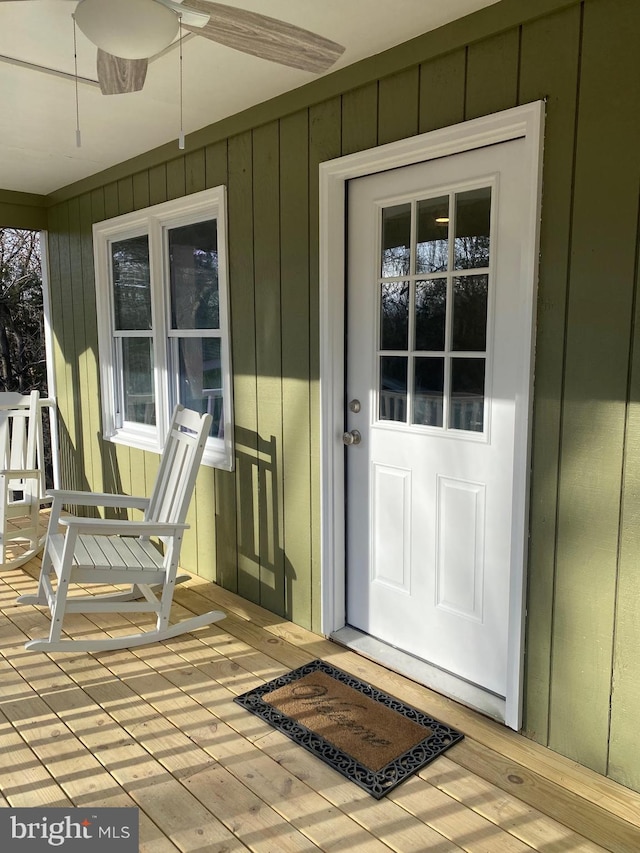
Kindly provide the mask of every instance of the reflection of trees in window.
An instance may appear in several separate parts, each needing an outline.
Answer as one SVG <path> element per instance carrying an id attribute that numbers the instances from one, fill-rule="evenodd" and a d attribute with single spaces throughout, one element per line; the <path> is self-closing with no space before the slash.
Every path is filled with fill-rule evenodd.
<path id="1" fill-rule="evenodd" d="M 453 342 L 452 349 L 460 351 L 484 351 L 486 347 L 486 332 L 488 279 L 487 275 L 458 276 L 454 280 L 454 305 L 453 328 Z"/>
<path id="2" fill-rule="evenodd" d="M 417 204 L 417 234 L 416 257 L 416 273 L 421 274 L 447 271 L 448 265 L 449 204 L 448 195 L 435 198 L 420 200 Z"/>
<path id="3" fill-rule="evenodd" d="M 115 323 L 118 330 L 151 330 L 150 274 L 148 236 L 145 235 L 112 243 L 111 248 L 114 296 Z"/>
<path id="4" fill-rule="evenodd" d="M 409 274 L 410 266 L 411 240 L 411 204 L 403 204 L 382 209 L 382 277 L 388 278 L 405 276 Z"/>
<path id="5" fill-rule="evenodd" d="M 217 231 L 217 224 L 214 219 L 170 229 L 168 233 L 172 329 L 178 331 L 209 330 L 209 335 L 215 335 L 220 326 Z M 221 343 L 218 337 L 178 337 L 177 356 L 180 402 L 191 408 L 215 415 L 210 434 L 222 437 L 223 426 Z"/>
<path id="6" fill-rule="evenodd" d="M 408 345 L 409 293 L 409 282 L 391 282 L 381 284 L 381 350 L 406 350 Z"/>
<path id="7" fill-rule="evenodd" d="M 440 351 L 444 349 L 445 341 L 446 299 L 447 283 L 445 278 L 416 282 L 415 313 L 416 318 L 415 349 L 425 351 Z"/>
<path id="8" fill-rule="evenodd" d="M 209 220 L 169 230 L 170 283 L 171 287 L 172 329 L 218 329 L 220 324 L 219 319 L 218 259 L 216 220 Z"/>
<path id="9" fill-rule="evenodd" d="M 473 269 L 489 266 L 491 195 L 490 186 L 456 194 L 456 234 L 454 248 L 456 269 Z"/>
<path id="10" fill-rule="evenodd" d="M 409 248 L 404 246 L 397 246 L 384 249 L 382 263 L 382 276 L 386 278 L 399 277 L 409 274 L 410 266 L 410 261 Z"/>
<path id="11" fill-rule="evenodd" d="M 446 271 L 448 266 L 448 243 L 447 238 L 418 243 L 416 247 L 416 273 L 433 273 Z"/>
<path id="12" fill-rule="evenodd" d="M 482 187 L 383 208 L 381 278 L 392 279 L 380 282 L 379 418 L 437 427 L 444 426 L 444 409 L 449 405 L 448 428 L 478 431 L 483 430 L 485 353 L 487 342 L 488 275 L 477 272 L 490 264 L 491 187 Z M 411 386 L 411 414 L 407 410 L 409 397 L 408 382 Z M 465 352 L 476 357 L 460 357 Z"/>
<path id="13" fill-rule="evenodd" d="M 455 269 L 471 269 L 488 267 L 489 263 L 489 257 L 490 237 L 488 236 L 478 236 L 456 237 L 455 242 Z"/>

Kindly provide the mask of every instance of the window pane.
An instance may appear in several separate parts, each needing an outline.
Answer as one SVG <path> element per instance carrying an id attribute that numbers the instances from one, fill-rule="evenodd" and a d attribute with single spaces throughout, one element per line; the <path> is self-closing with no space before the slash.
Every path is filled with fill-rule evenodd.
<path id="1" fill-rule="evenodd" d="M 410 268 L 411 216 L 411 204 L 404 204 L 392 207 L 385 208 L 382 213 L 382 248 L 381 273 L 382 277 L 399 277 L 409 274 Z"/>
<path id="2" fill-rule="evenodd" d="M 153 365 L 152 342 L 149 337 L 143 338 L 121 338 L 122 348 L 124 412 L 124 419 L 131 422 L 155 425 L 156 421 L 156 413 L 153 374 Z"/>
<path id="3" fill-rule="evenodd" d="M 483 428 L 484 410 L 485 360 L 477 358 L 452 358 L 451 363 L 451 397 L 449 421 L 449 428 L 481 432 Z"/>
<path id="4" fill-rule="evenodd" d="M 443 423 L 444 366 L 444 358 L 416 358 L 414 362 L 414 374 L 413 423 L 422 425 L 442 427 Z"/>
<path id="5" fill-rule="evenodd" d="M 188 408 L 204 413 L 212 413 L 213 421 L 210 432 L 210 436 L 223 437 L 224 428 L 223 405 L 223 387 L 221 353 L 221 342 L 219 338 L 183 338 L 178 340 L 179 366 L 179 402 Z"/>
<path id="6" fill-rule="evenodd" d="M 111 251 L 115 323 L 115 330 L 151 330 L 150 274 L 148 237 L 146 235 L 111 243 Z"/>
<path id="7" fill-rule="evenodd" d="M 406 422 L 407 404 L 407 371 L 408 361 L 407 357 L 389 356 L 382 356 L 380 360 L 380 393 L 379 416 L 380 420 L 389 420 Z"/>
<path id="8" fill-rule="evenodd" d="M 445 340 L 446 298 L 447 286 L 446 279 L 433 279 L 426 281 L 420 281 L 416 283 L 415 309 L 415 350 L 444 351 Z"/>
<path id="9" fill-rule="evenodd" d="M 390 282 L 381 284 L 380 325 L 381 323 L 380 350 L 406 350 L 408 346 L 409 300 L 409 284 L 405 282 Z"/>
<path id="10" fill-rule="evenodd" d="M 220 324 L 219 314 L 217 228 L 215 219 L 168 230 L 171 300 L 171 320 L 173 329 L 218 329 Z"/>
<path id="11" fill-rule="evenodd" d="M 454 311 L 453 316 L 453 334 L 452 349 L 459 351 L 484 351 L 486 346 L 487 305 L 488 275 L 455 277 L 453 292 Z"/>
<path id="12" fill-rule="evenodd" d="M 456 226 L 455 249 L 455 269 L 467 269 L 485 267 L 489 266 L 490 233 L 491 187 L 479 189 L 456 194 Z"/>
<path id="13" fill-rule="evenodd" d="M 417 226 L 416 273 L 430 273 L 446 271 L 448 266 L 448 235 L 449 213 L 449 199 L 447 195 L 439 198 L 419 201 L 417 208 Z"/>

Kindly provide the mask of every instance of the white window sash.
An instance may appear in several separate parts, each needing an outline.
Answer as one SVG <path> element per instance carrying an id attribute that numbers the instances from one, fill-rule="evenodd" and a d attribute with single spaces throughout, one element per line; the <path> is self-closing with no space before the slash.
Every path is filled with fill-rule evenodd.
<path id="1" fill-rule="evenodd" d="M 221 186 L 95 224 L 93 228 L 100 374 L 102 396 L 103 438 L 114 443 L 160 452 L 178 392 L 178 369 L 170 351 L 180 338 L 218 338 L 221 342 L 222 398 L 225 438 L 209 437 L 202 464 L 233 470 L 232 378 L 230 358 L 226 213 L 226 190 Z M 219 329 L 172 329 L 170 321 L 170 281 L 168 235 L 170 229 L 208 220 L 216 220 L 218 253 Z M 151 289 L 152 330 L 116 330 L 110 245 L 114 242 L 148 234 Z M 156 426 L 127 421 L 117 408 L 123 404 L 121 349 L 124 338 L 151 337 L 154 363 L 153 383 L 156 408 Z"/>

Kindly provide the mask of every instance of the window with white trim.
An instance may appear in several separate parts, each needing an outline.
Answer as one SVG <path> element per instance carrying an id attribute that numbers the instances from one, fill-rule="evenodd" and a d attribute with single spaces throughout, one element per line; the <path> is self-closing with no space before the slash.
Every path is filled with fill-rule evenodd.
<path id="1" fill-rule="evenodd" d="M 221 186 L 95 224 L 93 230 L 104 439 L 139 448 L 161 450 L 174 406 L 178 403 L 192 409 L 213 414 L 213 422 L 202 462 L 231 471 L 233 464 L 231 372 L 230 360 L 226 242 L 226 189 Z"/>

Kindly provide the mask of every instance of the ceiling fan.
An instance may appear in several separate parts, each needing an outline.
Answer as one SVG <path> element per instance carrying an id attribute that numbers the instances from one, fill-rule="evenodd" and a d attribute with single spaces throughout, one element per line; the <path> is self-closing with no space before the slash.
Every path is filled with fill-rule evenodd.
<path id="1" fill-rule="evenodd" d="M 344 52 L 344 47 L 324 37 L 284 21 L 254 12 L 207 0 L 78 0 L 74 15 L 77 26 L 98 49 L 97 72 L 102 94 L 120 94 L 142 90 L 145 81 L 148 59 L 170 45 L 182 29 L 243 52 L 297 69 L 318 73 L 328 70 Z"/>

